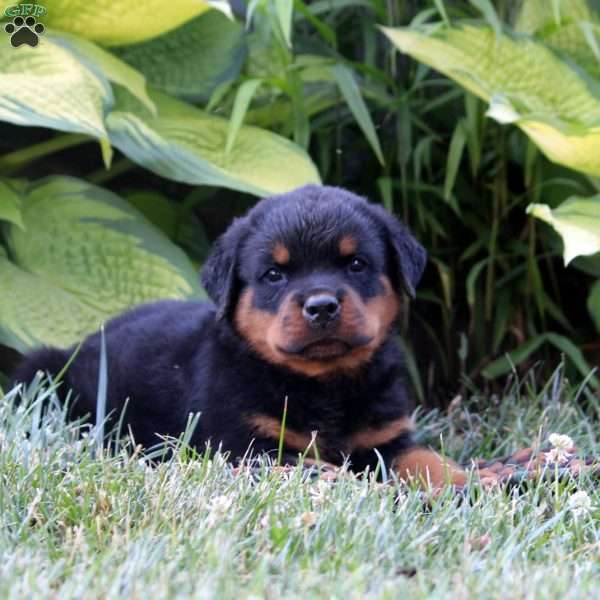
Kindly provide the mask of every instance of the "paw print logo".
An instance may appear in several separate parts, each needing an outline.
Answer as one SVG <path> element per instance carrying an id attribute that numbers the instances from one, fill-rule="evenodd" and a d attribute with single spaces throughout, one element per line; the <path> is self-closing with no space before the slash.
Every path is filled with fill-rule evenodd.
<path id="1" fill-rule="evenodd" d="M 45 30 L 44 24 L 38 23 L 33 16 L 28 16 L 25 20 L 22 16 L 17 16 L 10 22 L 5 25 L 4 29 L 6 33 L 10 34 L 10 42 L 12 46 L 16 48 L 22 45 L 26 44 L 32 47 L 36 47 L 39 42 L 39 36 L 43 34 Z"/>

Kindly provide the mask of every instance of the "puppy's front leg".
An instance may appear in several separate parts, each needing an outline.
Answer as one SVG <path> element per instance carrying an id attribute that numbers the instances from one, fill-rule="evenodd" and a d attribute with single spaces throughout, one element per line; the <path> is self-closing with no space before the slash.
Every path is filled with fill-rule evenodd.
<path id="1" fill-rule="evenodd" d="M 450 459 L 446 458 L 431 450 L 419 446 L 415 446 L 406 450 L 396 457 L 393 463 L 393 467 L 398 476 L 404 480 L 417 480 L 422 485 L 440 488 L 446 485 L 464 486 L 468 478 L 466 472 L 456 463 Z"/>

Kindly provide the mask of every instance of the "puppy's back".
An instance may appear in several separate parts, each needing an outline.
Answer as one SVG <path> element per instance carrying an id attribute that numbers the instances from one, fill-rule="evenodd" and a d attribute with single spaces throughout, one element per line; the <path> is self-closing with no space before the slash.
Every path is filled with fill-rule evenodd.
<path id="1" fill-rule="evenodd" d="M 142 442 L 154 442 L 154 432 L 178 435 L 189 409 L 189 399 L 186 392 L 195 355 L 211 337 L 212 326 L 215 321 L 215 309 L 212 304 L 204 302 L 168 300 L 140 306 L 108 322 L 105 327 L 108 378 L 107 411 L 118 417 L 125 403 L 129 401 L 128 413 L 134 422 L 140 424 L 138 436 Z M 85 339 L 78 350 L 76 345 L 67 349 L 41 348 L 26 355 L 14 374 L 13 383 L 29 384 L 39 370 L 55 378 L 71 360 L 57 391 L 62 400 L 72 391 L 71 417 L 95 416 L 101 348 L 101 333 L 96 332 Z"/>

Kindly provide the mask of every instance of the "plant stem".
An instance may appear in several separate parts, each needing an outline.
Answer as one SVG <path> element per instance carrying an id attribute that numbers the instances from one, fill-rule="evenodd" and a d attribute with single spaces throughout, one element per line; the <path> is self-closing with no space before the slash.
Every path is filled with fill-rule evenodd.
<path id="1" fill-rule="evenodd" d="M 499 168 L 494 183 L 493 201 L 492 224 L 490 235 L 489 248 L 489 262 L 486 274 L 485 313 L 485 321 L 490 322 L 493 315 L 493 305 L 495 298 L 495 263 L 497 251 L 497 241 L 499 230 L 499 222 L 506 205 L 506 198 L 507 194 L 506 183 L 506 171 L 505 140 L 503 132 L 498 132 L 498 144 L 499 148 L 498 155 Z"/>
<path id="2" fill-rule="evenodd" d="M 278 449 L 277 465 L 282 466 L 284 443 L 286 422 L 287 418 L 288 402 L 288 397 L 286 396 L 284 400 L 283 415 L 282 414 L 281 428 Z"/>
<path id="3" fill-rule="evenodd" d="M 112 179 L 136 167 L 137 165 L 127 158 L 124 157 L 114 162 L 110 169 L 101 168 L 91 173 L 85 178 L 91 183 L 98 185 L 103 184 Z"/>
<path id="4" fill-rule="evenodd" d="M 56 137 L 0 156 L 0 171 L 13 171 L 18 169 L 33 161 L 53 153 L 84 143 L 94 141 L 94 138 L 83 134 L 65 134 Z"/>

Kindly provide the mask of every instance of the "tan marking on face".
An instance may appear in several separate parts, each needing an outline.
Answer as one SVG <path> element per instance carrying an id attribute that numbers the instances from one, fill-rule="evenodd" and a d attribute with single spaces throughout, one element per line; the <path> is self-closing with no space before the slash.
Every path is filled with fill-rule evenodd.
<path id="1" fill-rule="evenodd" d="M 467 481 L 467 474 L 460 466 L 450 459 L 442 457 L 435 452 L 418 446 L 401 454 L 393 461 L 393 467 L 400 478 L 407 480 L 417 479 L 421 485 L 425 487 L 432 486 L 436 489 L 448 484 L 455 485 L 464 485 Z"/>
<path id="2" fill-rule="evenodd" d="M 278 443 L 281 437 L 281 423 L 277 419 L 267 415 L 256 414 L 248 417 L 247 421 L 254 431 L 261 436 L 272 439 Z M 286 426 L 284 431 L 283 438 L 285 448 L 304 453 L 310 445 L 312 440 L 312 434 L 297 432 Z M 314 447 L 310 447 L 309 453 L 312 457 L 315 453 Z"/>
<path id="3" fill-rule="evenodd" d="M 249 289 L 242 293 L 235 311 L 234 320 L 238 331 L 256 352 L 271 363 L 284 366 L 298 373 L 311 377 L 326 377 L 341 372 L 351 374 L 357 372 L 361 366 L 370 360 L 373 354 L 386 338 L 399 310 L 399 300 L 387 277 L 383 276 L 381 280 L 384 288 L 383 294 L 364 302 L 358 293 L 351 288 L 347 287 L 340 314 L 340 325 L 335 335 L 350 338 L 358 334 L 371 339 L 369 343 L 335 359 L 319 361 L 283 353 L 278 348 L 284 348 L 299 340 L 308 339 L 311 334 L 309 327 L 302 315 L 301 308 L 289 295 L 282 302 L 277 314 L 272 314 L 252 306 L 253 291 Z"/>
<path id="4" fill-rule="evenodd" d="M 360 450 L 371 449 L 385 444 L 404 434 L 414 431 L 414 425 L 413 420 L 409 417 L 404 417 L 392 421 L 378 428 L 370 427 L 360 430 L 351 435 L 348 441 L 348 447 L 350 452 Z"/>
<path id="5" fill-rule="evenodd" d="M 285 265 L 289 263 L 290 259 L 290 253 L 287 247 L 281 242 L 277 242 L 274 247 L 272 253 L 273 258 L 275 262 L 279 265 Z"/>
<path id="6" fill-rule="evenodd" d="M 351 235 L 345 235 L 340 241 L 338 246 L 340 255 L 343 256 L 349 256 L 355 254 L 358 247 L 357 240 Z"/>
<path id="7" fill-rule="evenodd" d="M 281 361 L 280 353 L 268 343 L 269 333 L 273 328 L 277 326 L 278 316 L 267 312 L 259 310 L 252 306 L 252 302 L 253 294 L 252 290 L 248 289 L 241 293 L 234 315 L 234 322 L 238 331 L 255 351 L 269 362 L 277 364 Z"/>

